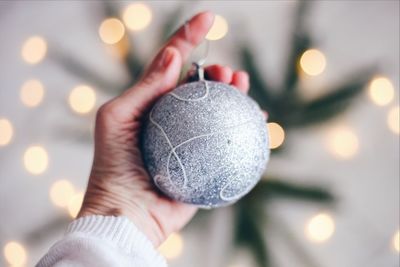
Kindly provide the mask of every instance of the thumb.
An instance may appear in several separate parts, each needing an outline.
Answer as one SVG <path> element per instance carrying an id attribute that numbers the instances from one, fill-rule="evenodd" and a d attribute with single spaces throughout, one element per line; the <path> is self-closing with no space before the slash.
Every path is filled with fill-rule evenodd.
<path id="1" fill-rule="evenodd" d="M 136 85 L 126 91 L 120 96 L 116 100 L 121 107 L 122 108 L 133 116 L 141 116 L 159 97 L 173 89 L 176 85 L 178 81 L 181 69 L 181 64 L 182 60 L 179 51 L 173 47 L 166 47 L 161 55 L 157 56 L 150 66 L 149 69 Z"/>

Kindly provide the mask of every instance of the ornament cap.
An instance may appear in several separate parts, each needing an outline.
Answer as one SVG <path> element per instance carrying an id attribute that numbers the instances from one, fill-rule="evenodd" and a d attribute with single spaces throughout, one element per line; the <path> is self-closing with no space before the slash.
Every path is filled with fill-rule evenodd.
<path id="1" fill-rule="evenodd" d="M 189 74 L 188 81 L 189 82 L 200 81 L 204 81 L 205 79 L 204 74 L 204 70 L 200 64 L 195 62 L 193 62 L 192 65 L 193 66 Z"/>

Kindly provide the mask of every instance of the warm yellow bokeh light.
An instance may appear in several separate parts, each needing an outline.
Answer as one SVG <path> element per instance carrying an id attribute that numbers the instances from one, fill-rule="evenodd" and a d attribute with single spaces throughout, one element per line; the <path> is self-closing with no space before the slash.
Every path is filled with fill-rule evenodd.
<path id="1" fill-rule="evenodd" d="M 102 22 L 99 28 L 99 35 L 102 41 L 107 44 L 115 44 L 119 42 L 123 37 L 125 34 L 125 28 L 122 22 L 119 20 L 115 18 L 108 18 Z"/>
<path id="2" fill-rule="evenodd" d="M 334 130 L 328 135 L 327 144 L 329 150 L 332 154 L 341 159 L 348 159 L 353 157 L 357 152 L 359 147 L 359 143 L 358 138 L 355 133 L 351 130 L 346 128 L 339 128 Z"/>
<path id="3" fill-rule="evenodd" d="M 84 194 L 85 193 L 81 192 L 73 195 L 68 204 L 68 207 L 67 207 L 69 215 L 73 218 L 75 218 L 78 214 L 82 205 L 84 197 Z"/>
<path id="4" fill-rule="evenodd" d="M 272 122 L 267 124 L 269 136 L 269 147 L 270 149 L 274 149 L 277 148 L 283 144 L 285 138 L 285 134 L 284 130 L 278 123 Z"/>
<path id="5" fill-rule="evenodd" d="M 391 131 L 397 134 L 400 134 L 400 110 L 399 106 L 392 107 L 389 111 L 387 118 L 387 123 Z"/>
<path id="6" fill-rule="evenodd" d="M 72 184 L 72 183 L 67 180 L 58 180 L 52 184 L 49 194 L 51 200 L 53 204 L 59 207 L 67 207 L 74 194 L 74 188 Z"/>
<path id="7" fill-rule="evenodd" d="M 228 24 L 225 18 L 219 15 L 215 15 L 214 21 L 212 26 L 206 36 L 206 39 L 209 40 L 213 41 L 221 39 L 227 34 L 228 30 Z"/>
<path id="8" fill-rule="evenodd" d="M 27 260 L 27 253 L 25 248 L 20 243 L 13 241 L 9 241 L 4 247 L 3 251 L 5 259 L 12 267 L 20 267 L 25 265 Z"/>
<path id="9" fill-rule="evenodd" d="M 166 258 L 172 260 L 170 259 L 175 259 L 179 257 L 182 253 L 184 244 L 183 239 L 181 235 L 177 233 L 172 233 L 167 239 L 158 249 L 161 254 Z"/>
<path id="10" fill-rule="evenodd" d="M 91 111 L 94 107 L 96 102 L 96 96 L 95 91 L 90 87 L 85 85 L 82 85 L 75 87 L 71 92 L 69 96 L 69 104 L 72 109 L 73 110 L 78 113 L 87 113 Z"/>
<path id="11" fill-rule="evenodd" d="M 23 104 L 29 107 L 35 107 L 39 105 L 42 101 L 44 94 L 44 87 L 42 83 L 38 80 L 28 80 L 22 85 L 20 95 L 21 100 Z"/>
<path id="12" fill-rule="evenodd" d="M 36 64 L 43 60 L 46 54 L 47 50 L 47 44 L 45 40 L 42 37 L 38 36 L 33 36 L 26 40 L 23 45 L 21 53 L 22 57 L 24 61 L 30 64 Z"/>
<path id="13" fill-rule="evenodd" d="M 392 242 L 393 249 L 397 252 L 400 253 L 400 230 L 399 230 L 394 234 Z"/>
<path id="14" fill-rule="evenodd" d="M 303 71 L 307 74 L 311 76 L 315 76 L 320 74 L 325 70 L 326 66 L 326 59 L 324 54 L 320 51 L 316 49 L 309 49 L 303 53 L 300 59 L 300 66 Z"/>
<path id="15" fill-rule="evenodd" d="M 150 8 L 146 5 L 143 3 L 134 3 L 129 5 L 125 8 L 125 9 L 122 16 L 125 24 L 128 29 L 135 31 L 139 31 L 145 29 L 150 23 L 152 19 L 152 12 Z"/>
<path id="16" fill-rule="evenodd" d="M 388 104 L 393 100 L 394 96 L 394 88 L 392 83 L 388 78 L 380 76 L 375 78 L 370 82 L 369 87 L 369 96 L 371 99 L 376 105 L 383 106 Z"/>
<path id="17" fill-rule="evenodd" d="M 13 137 L 13 133 L 14 133 L 13 127 L 10 121 L 6 119 L 2 118 L 0 118 L 0 146 L 3 146 L 8 145 L 11 141 Z"/>
<path id="18" fill-rule="evenodd" d="M 331 238 L 334 233 L 335 229 L 335 224 L 333 218 L 328 214 L 324 213 L 320 213 L 311 218 L 308 222 L 305 228 L 305 234 L 307 238 L 311 241 L 319 243 L 324 242 Z"/>
<path id="19" fill-rule="evenodd" d="M 41 174 L 42 173 L 47 170 L 48 164 L 48 156 L 47 152 L 43 147 L 39 146 L 31 146 L 25 151 L 23 159 L 26 170 L 32 174 L 37 175 Z"/>

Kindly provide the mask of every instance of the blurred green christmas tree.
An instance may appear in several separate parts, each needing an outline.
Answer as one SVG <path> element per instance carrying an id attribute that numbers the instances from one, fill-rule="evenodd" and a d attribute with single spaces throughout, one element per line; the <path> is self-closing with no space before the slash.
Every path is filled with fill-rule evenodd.
<path id="1" fill-rule="evenodd" d="M 274 88 L 264 78 L 263 72 L 258 66 L 250 45 L 246 44 L 241 46 L 238 55 L 243 67 L 250 74 L 251 86 L 250 95 L 258 102 L 262 109 L 267 110 L 269 114 L 269 121 L 273 122 L 285 129 L 286 135 L 294 129 L 307 127 L 319 123 L 326 123 L 332 118 L 345 111 L 363 90 L 374 73 L 374 68 L 370 67 L 352 74 L 327 90 L 329 93 L 312 100 L 304 100 L 300 94 L 300 80 L 299 61 L 304 52 L 316 46 L 305 24 L 306 13 L 310 10 L 311 1 L 300 1 L 293 22 L 293 33 L 282 85 L 278 88 Z M 252 192 L 232 207 L 235 212 L 234 222 L 235 226 L 235 238 L 236 244 L 250 249 L 258 263 L 260 267 L 274 266 L 264 237 L 266 231 L 276 231 L 276 225 L 270 222 L 274 215 L 269 211 L 268 206 L 273 200 L 290 199 L 297 201 L 307 201 L 325 205 L 333 205 L 336 197 L 329 190 L 319 186 L 301 185 L 292 183 L 283 177 L 277 177 L 267 174 L 260 182 Z M 60 51 L 55 51 L 52 55 L 66 70 L 107 93 L 113 95 L 118 95 L 133 84 L 143 68 L 145 62 L 134 51 L 133 40 L 126 35 L 114 46 L 119 53 L 123 63 L 130 75 L 130 80 L 124 85 L 116 85 L 106 80 L 102 76 L 95 73 L 82 62 Z M 283 234 L 294 251 L 307 266 L 317 266 L 307 254 L 292 235 L 280 225 Z M 180 20 L 184 12 L 184 7 L 182 6 L 169 16 L 161 31 L 160 44 L 164 42 L 167 37 Z M 104 17 L 120 18 L 120 13 L 117 6 L 110 2 L 104 2 Z M 285 143 L 279 148 L 272 150 L 272 157 L 285 151 Z M 218 212 L 218 210 L 200 212 L 203 213 Z M 87 135 L 87 140 L 91 137 Z"/>

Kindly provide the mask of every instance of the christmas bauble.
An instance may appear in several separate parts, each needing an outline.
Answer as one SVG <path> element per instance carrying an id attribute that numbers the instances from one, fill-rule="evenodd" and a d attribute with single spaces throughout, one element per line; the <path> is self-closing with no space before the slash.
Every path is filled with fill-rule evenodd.
<path id="1" fill-rule="evenodd" d="M 202 80 L 181 85 L 161 98 L 154 106 L 150 113 L 143 134 L 143 151 L 145 164 L 157 187 L 168 196 L 176 200 L 208 208 L 228 205 L 236 201 L 249 192 L 259 180 L 266 166 L 269 156 L 268 134 L 264 116 L 255 101 L 236 89 L 226 84 L 210 81 Z"/>

